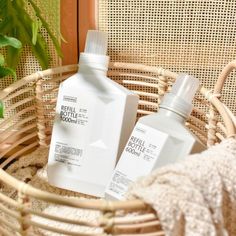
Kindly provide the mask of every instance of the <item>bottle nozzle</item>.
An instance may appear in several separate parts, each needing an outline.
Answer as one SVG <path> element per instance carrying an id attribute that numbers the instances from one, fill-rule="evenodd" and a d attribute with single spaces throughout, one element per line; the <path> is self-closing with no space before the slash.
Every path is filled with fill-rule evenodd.
<path id="1" fill-rule="evenodd" d="M 196 92 L 199 87 L 199 80 L 187 74 L 180 74 L 177 78 L 171 89 L 170 93 L 166 94 L 163 99 L 160 105 L 161 108 L 164 108 L 175 112 L 179 114 L 184 117 L 188 117 L 192 110 L 193 104 L 192 106 L 192 101 Z"/>
<path id="2" fill-rule="evenodd" d="M 85 48 L 84 52 L 87 53 L 102 55 L 106 55 L 107 53 L 108 38 L 108 34 L 105 32 L 94 30 L 89 30 L 87 34 Z"/>
<path id="3" fill-rule="evenodd" d="M 197 90 L 199 86 L 199 80 L 190 75 L 186 74 L 180 74 L 177 78 L 171 90 L 171 93 L 176 95 L 176 96 L 180 97 L 184 100 L 189 103 L 191 103 Z"/>
<path id="4" fill-rule="evenodd" d="M 93 69 L 95 69 L 103 72 L 106 73 L 108 69 L 109 59 L 108 55 L 106 57 L 108 42 L 108 34 L 105 32 L 103 32 L 95 30 L 89 30 L 87 34 L 86 40 L 85 49 L 83 53 L 80 53 L 80 58 L 79 62 L 80 68 L 79 70 L 81 71 L 81 67 L 82 69 L 87 71 Z"/>

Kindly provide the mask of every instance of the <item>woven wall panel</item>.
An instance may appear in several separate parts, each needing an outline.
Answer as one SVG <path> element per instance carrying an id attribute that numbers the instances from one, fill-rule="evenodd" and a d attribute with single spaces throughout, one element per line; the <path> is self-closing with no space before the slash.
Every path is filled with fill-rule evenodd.
<path id="1" fill-rule="evenodd" d="M 236 1 L 232 0 L 216 0 L 212 1 L 206 0 L 99 0 L 98 8 L 98 23 L 99 29 L 109 32 L 109 53 L 112 61 L 116 61 L 142 63 L 149 65 L 157 65 L 178 72 L 187 72 L 201 79 L 202 83 L 212 89 L 220 72 L 225 65 L 236 57 Z M 223 94 L 223 101 L 236 113 L 235 103 L 236 95 L 236 91 L 235 74 L 233 73 L 226 84 Z"/>

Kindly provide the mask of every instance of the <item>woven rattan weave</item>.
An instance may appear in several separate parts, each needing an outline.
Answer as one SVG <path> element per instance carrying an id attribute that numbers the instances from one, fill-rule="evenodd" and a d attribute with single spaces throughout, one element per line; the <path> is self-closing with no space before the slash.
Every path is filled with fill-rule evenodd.
<path id="1" fill-rule="evenodd" d="M 111 61 L 120 61 L 130 63 L 141 63 L 147 65 L 158 65 L 169 70 L 178 72 L 185 72 L 202 79 L 202 84 L 208 87 L 212 86 L 216 83 L 217 77 L 224 66 L 230 61 L 235 59 L 236 51 L 236 43 L 235 39 L 236 31 L 236 20 L 235 16 L 236 8 L 236 1 L 230 0 L 216 0 L 212 1 L 204 0 L 98 0 L 98 11 L 97 24 L 99 29 L 108 32 L 109 36 L 109 49 L 108 53 L 111 57 Z M 223 91 L 224 96 L 224 101 L 236 115 L 236 108 L 234 102 L 236 85 L 234 81 L 235 75 L 233 72 L 226 83 L 232 89 Z"/>
<path id="2" fill-rule="evenodd" d="M 157 216 L 149 206 L 138 200 L 119 202 L 112 202 L 93 199 L 84 200 L 68 198 L 37 189 L 16 179 L 5 172 L 4 168 L 23 156 L 23 154 L 30 152 L 41 146 L 48 146 L 50 142 L 51 132 L 59 83 L 68 77 L 78 69 L 78 65 L 70 65 L 35 73 L 22 79 L 0 92 L 0 98 L 5 104 L 5 118 L 1 120 L 0 127 L 1 131 L 0 144 L 1 165 L 0 174 L 0 181 L 17 190 L 18 196 L 15 200 L 0 192 L 0 232 L 4 235 L 36 235 L 34 229 L 42 229 L 67 235 L 90 235 L 92 233 L 76 232 L 49 226 L 35 221 L 31 217 L 36 215 L 45 219 L 93 228 L 100 228 L 104 234 L 153 236 L 164 235 Z M 216 84 L 215 88 L 209 88 L 201 87 L 198 94 L 195 98 L 195 107 L 187 124 L 206 145 L 212 145 L 227 137 L 235 136 L 234 124 L 224 105 L 219 99 L 225 81 L 231 70 L 236 67 L 236 60 L 225 67 Z M 169 90 L 177 74 L 162 68 L 138 64 L 118 63 L 111 63 L 108 74 L 111 78 L 140 95 L 138 116 L 149 114 L 158 110 L 158 105 L 163 94 Z M 33 198 L 51 204 L 55 204 L 77 208 L 101 211 L 101 216 L 96 222 L 84 221 L 78 221 L 61 216 L 60 217 L 48 214 L 32 209 L 30 204 Z M 4 214 L 15 220 L 14 224 L 6 220 Z M 18 97 L 23 95 L 24 99 L 19 101 Z"/>

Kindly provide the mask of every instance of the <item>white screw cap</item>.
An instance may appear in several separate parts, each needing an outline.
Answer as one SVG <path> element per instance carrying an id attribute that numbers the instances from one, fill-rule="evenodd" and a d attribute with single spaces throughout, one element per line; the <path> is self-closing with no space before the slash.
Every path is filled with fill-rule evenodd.
<path id="1" fill-rule="evenodd" d="M 108 34 L 105 32 L 94 30 L 89 30 L 87 34 L 85 48 L 84 52 L 87 53 L 102 55 L 106 55 L 107 54 L 108 40 Z"/>

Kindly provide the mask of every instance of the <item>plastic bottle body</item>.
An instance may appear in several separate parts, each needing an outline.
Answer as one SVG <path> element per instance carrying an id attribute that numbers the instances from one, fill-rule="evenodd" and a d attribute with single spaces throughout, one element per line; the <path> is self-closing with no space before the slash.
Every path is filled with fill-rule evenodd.
<path id="1" fill-rule="evenodd" d="M 174 112 L 165 109 L 161 109 L 158 113 L 146 116 L 140 118 L 133 131 L 130 137 L 113 174 L 106 189 L 106 198 L 111 199 L 124 199 L 129 186 L 140 177 L 148 175 L 152 171 L 165 165 L 183 160 L 189 153 L 195 153 L 204 150 L 205 148 L 201 143 L 185 126 L 185 118 Z"/>
<path id="2" fill-rule="evenodd" d="M 107 50 L 108 38 L 107 33 L 98 31 L 88 31 L 85 47 L 85 52 L 80 54 L 79 67 L 79 72 L 63 82 L 60 86 L 58 96 L 56 110 L 56 116 L 53 129 L 49 154 L 48 169 L 48 178 L 50 183 L 58 187 L 75 191 L 103 198 L 106 185 L 117 161 L 125 145 L 135 123 L 138 103 L 138 96 L 106 77 L 108 68 L 109 58 L 106 54 Z"/>
<path id="3" fill-rule="evenodd" d="M 132 130 L 135 121 L 138 101 L 138 97 L 114 82 L 95 69 L 86 69 L 81 67 L 81 71 L 68 79 L 61 83 L 58 95 L 56 110 L 56 117 L 53 129 L 48 165 L 48 177 L 51 184 L 61 188 L 67 189 L 95 196 L 102 197 L 107 183 L 117 161 Z M 130 128 L 124 129 L 125 125 Z"/>

